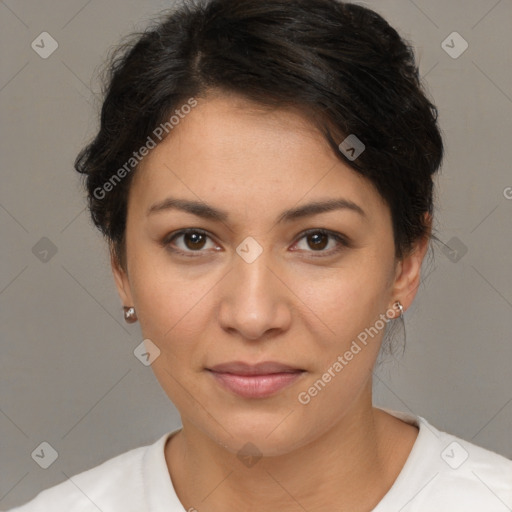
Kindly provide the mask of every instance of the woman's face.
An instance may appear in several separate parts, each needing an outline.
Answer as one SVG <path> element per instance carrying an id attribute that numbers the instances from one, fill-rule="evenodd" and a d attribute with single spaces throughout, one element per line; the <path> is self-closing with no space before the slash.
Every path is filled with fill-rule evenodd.
<path id="1" fill-rule="evenodd" d="M 368 399 L 371 388 L 371 376 L 384 330 L 384 317 L 397 299 L 406 307 L 412 300 L 423 253 L 407 262 L 396 263 L 390 210 L 369 182 L 338 160 L 319 133 L 298 114 L 288 111 L 265 111 L 237 97 L 217 96 L 200 102 L 141 163 L 130 189 L 126 235 L 126 273 L 114 264 L 116 280 L 124 305 L 134 305 L 144 334 L 161 352 L 152 365 L 158 380 L 181 414 L 183 424 L 203 433 L 234 453 L 249 441 L 265 455 L 285 453 L 313 441 L 335 425 L 349 409 Z M 233 376 L 245 371 L 234 366 L 218 373 L 211 370 L 218 365 L 241 362 L 250 366 L 269 361 L 283 365 L 252 370 L 260 376 Z M 330 209 L 310 206 L 330 202 L 337 204 Z"/>

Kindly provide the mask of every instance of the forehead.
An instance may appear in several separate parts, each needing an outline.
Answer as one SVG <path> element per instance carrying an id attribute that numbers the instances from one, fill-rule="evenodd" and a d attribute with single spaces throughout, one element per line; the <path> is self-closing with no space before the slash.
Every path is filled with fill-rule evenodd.
<path id="1" fill-rule="evenodd" d="M 251 208 L 262 208 L 266 211 L 281 210 L 285 204 L 291 206 L 303 201 L 329 197 L 342 197 L 363 205 L 370 214 L 379 215 L 387 208 L 371 182 L 346 165 L 337 157 L 316 127 L 297 110 L 271 109 L 257 105 L 237 96 L 218 96 L 198 101 L 198 105 L 175 126 L 170 135 L 146 156 L 137 170 L 133 180 L 130 200 L 138 209 L 162 200 L 169 194 L 207 201 L 225 209 L 238 207 Z"/>

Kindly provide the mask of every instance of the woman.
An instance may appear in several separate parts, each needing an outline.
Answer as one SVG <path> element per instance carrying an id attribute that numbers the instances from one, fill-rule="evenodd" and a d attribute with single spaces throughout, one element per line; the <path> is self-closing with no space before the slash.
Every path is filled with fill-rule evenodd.
<path id="1" fill-rule="evenodd" d="M 512 509 L 512 461 L 434 428 L 425 419 L 372 406 L 372 372 L 380 351 L 388 348 L 385 333 L 411 305 L 419 285 L 421 265 L 432 236 L 433 178 L 441 163 L 443 150 L 434 107 L 422 92 L 412 50 L 379 15 L 360 6 L 328 0 L 213 0 L 179 8 L 141 36 L 113 62 L 98 135 L 77 159 L 76 169 L 85 175 L 92 218 L 108 239 L 114 276 L 128 322 L 139 321 L 145 338 L 144 356 L 180 414 L 183 426 L 152 445 L 127 452 L 40 494 L 18 511 L 228 511 L 232 510 L 389 512 L 394 511 L 504 511 Z"/>

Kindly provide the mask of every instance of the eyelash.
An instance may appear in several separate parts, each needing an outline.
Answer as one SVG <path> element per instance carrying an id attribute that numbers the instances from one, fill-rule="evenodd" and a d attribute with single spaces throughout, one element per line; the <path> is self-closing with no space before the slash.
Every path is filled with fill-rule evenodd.
<path id="1" fill-rule="evenodd" d="M 313 253 L 312 257 L 323 257 L 332 256 L 347 248 L 351 247 L 349 240 L 341 234 L 321 228 L 312 228 L 301 233 L 294 244 L 295 245 L 301 240 L 312 234 L 320 234 L 325 235 L 335 240 L 339 245 L 337 248 L 326 251 L 322 250 L 316 251 L 313 250 L 307 251 Z M 213 239 L 207 232 L 199 228 L 188 228 L 172 233 L 165 237 L 162 243 L 163 246 L 174 253 L 182 255 L 186 257 L 197 257 L 207 251 L 200 250 L 194 251 L 190 250 L 186 252 L 172 247 L 171 242 L 183 235 L 194 233 L 202 235 L 210 239 Z"/>

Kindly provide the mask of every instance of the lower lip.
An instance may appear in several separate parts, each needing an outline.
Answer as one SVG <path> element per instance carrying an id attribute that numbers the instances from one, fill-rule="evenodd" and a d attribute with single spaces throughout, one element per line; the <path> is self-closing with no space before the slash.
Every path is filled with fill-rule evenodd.
<path id="1" fill-rule="evenodd" d="M 226 388 L 236 394 L 245 398 L 264 398 L 272 395 L 283 389 L 293 383 L 302 375 L 303 371 L 297 372 L 278 373 L 263 375 L 241 375 L 226 373 L 221 373 L 210 371 L 217 381 Z"/>

